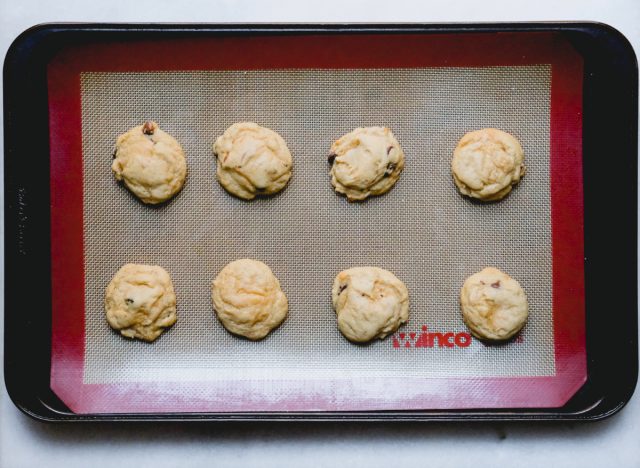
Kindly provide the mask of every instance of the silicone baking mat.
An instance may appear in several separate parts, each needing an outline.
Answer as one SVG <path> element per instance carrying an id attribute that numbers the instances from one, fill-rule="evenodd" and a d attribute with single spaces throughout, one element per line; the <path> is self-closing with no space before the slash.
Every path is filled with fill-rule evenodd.
<path id="1" fill-rule="evenodd" d="M 369 54 L 361 51 L 360 63 L 330 67 L 319 59 L 273 58 L 272 65 L 228 62 L 217 41 L 199 45 L 221 60 L 200 68 L 157 63 L 142 67 L 121 59 L 96 69 L 80 51 L 61 57 L 50 72 L 50 85 L 73 69 L 78 154 L 66 176 L 73 174 L 80 213 L 81 309 L 66 313 L 80 332 L 76 344 L 81 352 L 70 360 L 71 352 L 53 353 L 52 387 L 75 412 L 420 409 L 468 407 L 560 406 L 584 380 L 580 303 L 558 307 L 569 286 L 580 299 L 581 276 L 562 284 L 557 268 L 579 258 L 581 246 L 569 242 L 582 233 L 580 182 L 570 190 L 557 185 L 564 178 L 581 176 L 572 107 L 555 108 L 569 95 L 558 93 L 560 72 L 579 85 L 578 66 L 557 59 L 568 51 L 547 36 L 539 36 L 535 49 L 546 60 L 488 60 L 484 63 L 438 63 L 436 56 L 402 56 L 404 61 L 385 67 L 385 60 L 398 59 L 389 43 L 379 63 L 368 63 Z M 228 195 L 216 181 L 212 143 L 230 124 L 249 119 L 281 133 L 294 157 L 294 176 L 286 189 L 278 196 L 246 202 Z M 410 288 L 410 321 L 393 336 L 364 346 L 351 344 L 339 334 L 330 300 L 331 283 L 340 270 L 356 265 L 374 265 L 393 271 Z M 289 299 L 289 318 L 263 341 L 253 342 L 230 335 L 215 318 L 210 299 L 210 282 L 227 262 L 246 257 L 262 260 L 272 268 Z M 116 136 L 147 120 L 154 120 L 184 146 L 188 165 L 187 184 L 177 198 L 159 207 L 145 206 L 114 180 L 109 167 Z M 126 340 L 110 329 L 104 317 L 104 289 L 119 266 L 129 262 L 161 265 L 171 273 L 178 300 L 178 323 L 152 344 Z M 327 155 L 332 142 L 357 126 L 388 125 L 394 132 L 406 154 L 406 168 L 392 192 L 361 203 L 350 203 L 334 193 L 329 181 Z M 486 127 L 498 127 L 517 136 L 525 149 L 527 175 L 505 201 L 481 205 L 459 196 L 450 176 L 450 159 L 456 143 L 466 131 Z M 518 338 L 504 345 L 488 346 L 470 337 L 460 317 L 458 294 L 465 277 L 487 266 L 497 266 L 522 283 L 530 303 L 530 320 Z M 225 46 L 265 50 L 255 40 L 227 40 Z M 406 37 L 405 42 L 427 52 L 435 39 Z M 574 339 L 578 346 L 567 355 L 576 362 L 569 372 L 563 351 Z M 301 47 L 281 37 L 278 50 Z M 515 46 L 495 40 L 493 47 L 506 52 Z M 114 55 L 114 48 L 102 45 L 97 54 Z M 54 352 L 62 339 L 56 332 L 54 309 Z M 560 220 L 557 216 L 558 203 L 568 208 Z M 70 98 L 50 86 L 50 95 Z M 53 195 L 60 185 L 53 170 Z M 379 37 L 364 43 L 376 47 Z"/>

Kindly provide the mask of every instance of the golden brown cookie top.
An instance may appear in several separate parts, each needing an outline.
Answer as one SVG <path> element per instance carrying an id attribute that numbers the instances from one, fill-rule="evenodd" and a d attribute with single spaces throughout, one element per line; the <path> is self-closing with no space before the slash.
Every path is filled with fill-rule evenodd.
<path id="1" fill-rule="evenodd" d="M 338 327 L 345 337 L 352 341 L 359 342 L 365 342 L 377 338 L 381 339 L 398 329 L 400 325 L 408 320 L 409 297 L 407 287 L 392 272 L 376 267 L 355 267 L 339 272 L 334 281 L 332 291 L 332 302 L 338 317 Z"/>
<path id="2" fill-rule="evenodd" d="M 331 181 L 336 191 L 346 195 L 349 201 L 363 200 L 372 195 L 380 195 L 390 190 L 399 178 L 404 166 L 405 157 L 401 147 L 390 129 L 383 127 L 370 127 L 366 128 L 358 128 L 338 139 L 331 147 L 329 159 L 331 166 Z"/>
<path id="3" fill-rule="evenodd" d="M 235 334 L 244 336 L 253 340 L 261 339 L 284 321 L 288 310 L 288 301 L 281 288 L 278 280 L 267 265 L 259 261 L 250 259 L 240 259 L 227 264 L 220 272 L 212 283 L 212 301 L 218 317 L 227 330 Z"/>
<path id="4" fill-rule="evenodd" d="M 105 302 L 106 317 L 110 326 L 119 331 L 124 337 L 140 339 L 146 341 L 153 341 L 168 327 L 174 324 L 177 320 L 176 309 L 176 298 L 170 276 L 162 267 L 158 266 L 139 264 L 125 264 L 115 275 L 106 289 Z"/>
<path id="5" fill-rule="evenodd" d="M 474 335 L 480 339 L 497 340 L 506 340 L 515 335 L 524 325 L 528 317 L 528 302 L 524 291 L 518 282 L 505 273 L 495 268 L 489 267 L 467 278 L 461 290 L 460 301 L 464 321 Z"/>
<path id="6" fill-rule="evenodd" d="M 276 193 L 284 188 L 292 175 L 292 156 L 285 142 L 279 134 L 269 129 L 252 122 L 241 122 L 232 125 L 217 139 L 213 147 L 213 151 L 217 159 L 217 178 L 221 185 L 230 193 L 243 199 L 250 200 L 259 195 L 268 195 Z"/>
<path id="7" fill-rule="evenodd" d="M 518 140 L 510 134 L 494 128 L 488 128 L 470 132 L 463 136 L 455 149 L 452 164 L 452 171 L 455 183 L 462 194 L 485 201 L 499 200 L 508 194 L 511 190 L 513 185 L 517 184 L 525 173 L 524 154 L 521 146 Z"/>
<path id="8" fill-rule="evenodd" d="M 116 143 L 116 149 L 112 169 L 116 179 L 123 181 L 127 188 L 137 196 L 143 203 L 156 204 L 168 200 L 181 190 L 184 184 L 187 170 L 186 161 L 182 147 L 172 136 L 161 130 L 155 122 L 148 121 L 119 136 Z"/>

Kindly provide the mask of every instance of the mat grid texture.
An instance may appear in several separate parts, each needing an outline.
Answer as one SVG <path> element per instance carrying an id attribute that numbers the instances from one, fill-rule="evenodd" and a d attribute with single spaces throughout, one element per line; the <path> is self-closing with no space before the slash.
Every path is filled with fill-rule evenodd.
<path id="1" fill-rule="evenodd" d="M 195 381 L 238 379 L 309 379 L 382 377 L 547 376 L 555 374 L 552 314 L 551 243 L 549 157 L 550 65 L 503 67 L 334 70 L 281 70 L 115 73 L 82 73 L 82 95 L 85 299 L 84 383 Z M 401 331 L 419 333 L 423 324 L 433 331 L 466 332 L 459 309 L 459 290 L 466 277 L 488 266 L 498 267 L 520 281 L 530 301 L 530 319 L 519 342 L 489 347 L 475 340 L 469 348 L 393 348 L 391 338 L 362 346 L 350 343 L 339 334 L 330 298 L 332 280 L 341 269 L 368 265 L 389 269 L 405 282 L 410 292 L 410 321 Z M 216 181 L 212 144 L 226 128 L 237 121 L 254 121 L 278 132 L 285 139 L 294 158 L 293 177 L 284 192 L 270 198 L 247 202 L 229 196 Z M 210 283 L 225 264 L 239 258 L 256 258 L 271 266 L 289 300 L 289 316 L 282 326 L 262 341 L 253 342 L 230 335 L 215 318 L 210 299 Z M 189 168 L 185 189 L 171 201 L 159 207 L 145 206 L 114 179 L 110 169 L 116 137 L 146 120 L 154 120 L 184 146 Z M 127 340 L 109 328 L 104 315 L 104 291 L 112 276 L 124 263 L 160 264 L 171 274 L 178 300 L 178 323 L 152 344 Z M 358 126 L 390 126 L 406 153 L 405 171 L 391 192 L 362 203 L 350 203 L 331 188 L 327 158 L 332 141 Z M 503 202 L 477 204 L 457 194 L 450 172 L 451 153 L 464 132 L 494 126 L 516 135 L 524 147 L 527 173 L 520 185 Z"/>

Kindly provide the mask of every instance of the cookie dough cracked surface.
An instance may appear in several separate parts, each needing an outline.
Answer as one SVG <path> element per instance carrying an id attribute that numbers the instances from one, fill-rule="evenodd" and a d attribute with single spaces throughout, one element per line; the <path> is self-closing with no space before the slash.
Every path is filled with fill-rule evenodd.
<path id="1" fill-rule="evenodd" d="M 231 126 L 215 142 L 213 151 L 217 158 L 217 178 L 221 185 L 230 193 L 243 199 L 250 200 L 259 195 L 269 195 L 278 192 L 284 188 L 292 175 L 292 156 L 285 142 L 280 135 L 269 129 L 252 122 L 241 122 Z"/>
<path id="2" fill-rule="evenodd" d="M 117 138 L 115 154 L 112 169 L 116 179 L 120 181 L 144 203 L 155 204 L 163 202 L 171 198 L 183 187 L 187 172 L 186 161 L 182 147 L 172 136 L 161 130 L 155 122 L 151 121 L 133 128 Z"/>
<path id="3" fill-rule="evenodd" d="M 400 325 L 408 320 L 409 297 L 407 288 L 395 275 L 384 269 L 373 267 L 355 267 L 339 272 L 334 281 L 332 291 L 332 298 L 333 306 L 337 314 L 339 329 L 345 337 L 354 342 L 365 342 L 377 338 L 384 338 L 398 329 Z"/>
<path id="4" fill-rule="evenodd" d="M 331 170 L 331 182 L 337 192 L 345 194 L 349 201 L 363 200 L 372 195 L 380 195 L 390 190 L 399 178 L 404 166 L 404 154 L 399 144 L 390 129 L 383 127 L 369 127 L 367 128 L 358 128 L 338 139 L 331 147 L 329 159 L 332 165 Z"/>
<path id="5" fill-rule="evenodd" d="M 176 309 L 176 298 L 170 276 L 162 267 L 142 264 L 125 264 L 115 275 L 106 289 L 105 302 L 106 317 L 110 326 L 119 331 L 124 337 L 140 339 L 146 341 L 154 341 L 168 327 L 174 324 L 177 320 Z"/>
<path id="6" fill-rule="evenodd" d="M 524 291 L 518 282 L 505 273 L 495 268 L 489 267 L 467 278 L 461 290 L 460 301 L 464 321 L 474 336 L 481 339 L 496 340 L 505 340 L 510 338 L 522 329 L 528 317 L 528 305 L 526 296 Z"/>
<path id="7" fill-rule="evenodd" d="M 235 334 L 243 336 L 252 340 L 258 340 L 265 337 L 270 331 L 280 325 L 286 317 L 288 309 L 288 301 L 280 286 L 279 282 L 267 265 L 259 261 L 248 259 L 241 259 L 230 263 L 223 268 L 213 282 L 212 287 L 212 297 L 213 305 L 219 319 L 227 330 Z"/>
<path id="8" fill-rule="evenodd" d="M 455 149 L 452 164 L 452 172 L 455 184 L 462 194 L 485 201 L 491 201 L 498 200 L 506 196 L 511 190 L 513 185 L 517 184 L 525 173 L 524 154 L 519 141 L 511 135 L 498 129 L 488 128 L 467 133 L 460 141 Z"/>

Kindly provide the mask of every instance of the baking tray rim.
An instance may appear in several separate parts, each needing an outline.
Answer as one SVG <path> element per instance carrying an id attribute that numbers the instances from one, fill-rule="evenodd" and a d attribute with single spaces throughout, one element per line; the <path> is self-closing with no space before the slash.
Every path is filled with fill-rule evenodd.
<path id="1" fill-rule="evenodd" d="M 637 238 L 637 90 L 637 62 L 632 47 L 620 32 L 602 23 L 566 23 L 401 24 L 188 24 L 88 24 L 54 23 L 37 25 L 25 31 L 11 45 L 4 62 L 5 128 L 5 196 L 5 262 L 8 273 L 5 278 L 5 385 L 13 402 L 27 414 L 41 420 L 185 420 L 298 420 L 302 419 L 325 420 L 458 420 L 570 419 L 579 420 L 604 418 L 620 410 L 632 395 L 637 377 L 637 245 L 630 239 Z M 24 174 L 13 170 L 17 167 L 24 169 L 26 165 L 15 156 L 26 153 L 25 145 L 17 146 L 18 135 L 28 129 L 24 124 L 30 120 L 29 131 L 47 129 L 41 134 L 48 135 L 48 121 L 36 112 L 25 120 L 25 113 L 16 111 L 17 96 L 26 98 L 27 110 L 42 109 L 42 76 L 31 75 L 35 69 L 41 71 L 55 48 L 70 45 L 79 37 L 113 40 L 124 34 L 130 38 L 142 38 L 189 35 L 236 34 L 399 33 L 452 34 L 481 32 L 554 32 L 575 36 L 576 48 L 584 47 L 583 54 L 591 52 L 602 62 L 606 51 L 614 55 L 626 72 L 623 78 L 625 86 L 617 88 L 631 94 L 633 98 L 615 120 L 629 119 L 623 127 L 627 151 L 622 153 L 629 156 L 626 188 L 632 198 L 631 216 L 625 211 L 625 242 L 617 242 L 626 247 L 627 254 L 619 258 L 626 261 L 632 251 L 633 273 L 629 279 L 630 287 L 622 302 L 631 311 L 629 325 L 617 331 L 618 338 L 605 355 L 615 355 L 632 359 L 631 368 L 618 374 L 621 388 L 612 399 L 605 387 L 600 388 L 601 398 L 590 396 L 589 404 L 572 411 L 544 410 L 521 410 L 403 411 L 271 413 L 211 413 L 86 415 L 68 414 L 36 395 L 26 396 L 30 385 L 25 385 L 25 372 L 15 371 L 21 365 L 16 357 L 19 346 L 18 332 L 33 326 L 33 322 L 6 312 L 19 306 L 19 280 L 21 271 L 15 263 L 42 264 L 42 249 L 33 249 L 34 228 L 44 220 L 34 221 L 37 217 L 36 202 L 31 199 L 33 184 L 24 183 Z M 594 263 L 587 248 L 588 240 L 587 229 L 589 216 L 585 210 L 585 277 Z M 590 76 L 585 67 L 585 105 L 598 94 L 586 86 Z M 585 117 L 584 161 L 587 162 L 588 125 Z M 585 207 L 589 198 L 588 185 L 585 181 Z M 597 71 L 602 74 L 603 64 L 594 61 Z M 36 142 L 32 145 L 42 150 L 49 147 Z M 589 327 L 587 325 L 587 353 L 590 346 Z M 30 95 L 24 92 L 34 89 L 41 91 Z M 587 310 L 590 289 L 586 286 Z M 628 262 L 619 262 L 621 266 L 628 268 Z M 592 373 L 590 367 L 589 379 L 600 373 Z M 585 166 L 585 179 L 590 175 Z M 593 354 L 588 363 L 594 365 Z"/>

